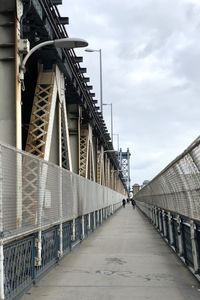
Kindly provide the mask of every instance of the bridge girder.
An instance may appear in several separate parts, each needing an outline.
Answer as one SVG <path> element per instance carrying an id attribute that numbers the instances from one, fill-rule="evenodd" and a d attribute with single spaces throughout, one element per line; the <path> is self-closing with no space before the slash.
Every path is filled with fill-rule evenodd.
<path id="1" fill-rule="evenodd" d="M 6 79 L 0 83 L 4 94 L 0 101 L 2 110 L 0 116 L 0 141 L 13 145 L 30 153 L 55 163 L 76 173 L 122 192 L 126 187 L 123 181 L 116 176 L 119 165 L 117 158 L 111 153 L 105 155 L 104 151 L 113 149 L 104 121 L 91 92 L 92 87 L 87 85 L 88 78 L 83 75 L 80 64 L 73 50 L 49 49 L 42 49 L 34 54 L 29 60 L 26 67 L 25 81 L 26 91 L 21 94 L 19 79 L 19 65 L 23 55 L 19 48 L 19 38 L 25 38 L 29 40 L 32 49 L 38 42 L 67 36 L 66 28 L 59 22 L 60 16 L 56 6 L 49 5 L 51 1 L 33 0 L 29 3 L 21 0 L 8 0 L 0 2 L 0 64 L 1 68 L 0 77 L 8 74 Z M 26 163 L 24 175 L 30 173 L 30 168 Z M 84 125 L 87 129 L 86 140 L 84 134 Z M 9 99 L 9 109 L 4 99 Z M 86 152 L 82 150 L 87 143 Z M 12 88 L 8 85 L 8 77 Z M 82 164 L 85 158 L 86 155 L 86 163 Z M 79 173 L 81 163 L 83 167 Z"/>

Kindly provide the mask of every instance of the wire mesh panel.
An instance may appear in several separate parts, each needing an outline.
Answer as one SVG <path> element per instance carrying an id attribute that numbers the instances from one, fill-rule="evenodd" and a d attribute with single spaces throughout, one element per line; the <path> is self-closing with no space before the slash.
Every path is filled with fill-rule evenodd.
<path id="1" fill-rule="evenodd" d="M 82 226 L 81 217 L 79 217 L 75 219 L 75 241 L 77 241 L 81 240 L 82 234 Z"/>
<path id="2" fill-rule="evenodd" d="M 70 250 L 71 248 L 71 235 L 72 221 L 69 221 L 63 224 L 63 251 L 66 252 Z"/>
<path id="3" fill-rule="evenodd" d="M 169 229 L 169 221 L 167 213 L 165 211 L 164 219 L 165 217 L 166 231 L 166 237 L 169 243 L 170 240 Z"/>
<path id="4" fill-rule="evenodd" d="M 193 257 L 192 250 L 191 235 L 190 228 L 189 224 L 187 224 L 183 222 L 182 227 L 183 240 L 184 250 L 184 257 L 187 264 L 193 267 Z"/>
<path id="5" fill-rule="evenodd" d="M 95 213 L 95 226 L 96 228 L 99 224 L 98 219 L 98 211 L 93 212 Z"/>
<path id="6" fill-rule="evenodd" d="M 42 233 L 42 255 L 41 266 L 36 267 L 36 276 L 39 276 L 54 264 L 56 263 L 58 259 L 59 239 L 58 233 L 58 229 L 59 228 L 55 227 L 53 229 L 46 231 Z"/>
<path id="7" fill-rule="evenodd" d="M 198 224 L 196 228 L 196 236 L 197 250 L 198 260 L 200 263 L 200 225 Z M 198 272 L 200 273 L 200 268 Z"/>
<path id="8" fill-rule="evenodd" d="M 179 214 L 190 218 L 196 220 L 200 220 L 200 149 L 200 137 L 198 137 L 184 152 L 172 162 L 151 181 L 145 186 L 135 195 L 136 201 L 144 202 L 169 211 L 175 212 Z"/>
<path id="9" fill-rule="evenodd" d="M 88 235 L 88 214 L 84 215 L 84 229 L 85 235 Z"/>
<path id="10" fill-rule="evenodd" d="M 94 212 L 93 212 L 91 213 L 90 214 L 90 228 L 92 232 L 94 229 Z"/>
<path id="11" fill-rule="evenodd" d="M 176 252 L 179 252 L 179 248 L 178 235 L 178 225 L 176 220 L 174 216 L 172 218 L 172 223 L 171 221 L 172 227 L 173 241 L 173 245 L 176 250 Z"/>
<path id="12" fill-rule="evenodd" d="M 0 145 L 1 149 L 1 170 L 3 183 L 1 192 L 3 201 L 2 205 L 3 209 L 3 226 L 4 236 L 8 237 L 12 237 L 21 233 L 28 233 L 37 229 L 51 226 L 74 219 L 78 217 L 114 204 L 118 205 L 122 202 L 123 195 L 80 176 L 46 161 L 40 159 L 34 156 L 11 147 L 10 146 Z"/>
<path id="13" fill-rule="evenodd" d="M 5 246 L 4 251 L 4 273 L 5 279 L 4 286 L 6 299 L 12 299 L 18 295 L 26 288 L 31 284 L 34 274 L 34 238 L 35 237 L 31 236 L 21 241 L 17 241 Z"/>

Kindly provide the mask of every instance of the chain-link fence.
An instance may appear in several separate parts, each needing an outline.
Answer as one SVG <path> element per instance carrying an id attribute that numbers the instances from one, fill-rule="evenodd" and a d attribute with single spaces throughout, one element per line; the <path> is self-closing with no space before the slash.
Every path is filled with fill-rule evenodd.
<path id="1" fill-rule="evenodd" d="M 50 163 L 18 150 L 9 146 L 0 145 L 0 227 L 1 234 L 5 237 L 15 236 L 25 232 L 30 232 L 37 229 L 67 221 L 100 209 L 121 202 L 123 195 L 120 194 L 108 188 L 86 179 Z"/>
<path id="2" fill-rule="evenodd" d="M 173 161 L 162 171 L 148 184 L 144 187 L 137 193 L 135 197 L 137 201 L 153 205 L 157 207 L 183 215 L 196 220 L 200 220 L 200 137 L 198 137 L 184 152 Z"/>

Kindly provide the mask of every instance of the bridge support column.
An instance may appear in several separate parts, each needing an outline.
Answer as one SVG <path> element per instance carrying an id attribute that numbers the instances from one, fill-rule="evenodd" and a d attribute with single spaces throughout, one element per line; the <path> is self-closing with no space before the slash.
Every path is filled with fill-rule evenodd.
<path id="1" fill-rule="evenodd" d="M 169 239 L 170 245 L 172 245 L 174 244 L 173 232 L 172 227 L 172 217 L 170 212 L 168 212 L 168 219 L 169 229 L 169 233 L 170 241 Z"/>
<path id="2" fill-rule="evenodd" d="M 191 220 L 190 225 L 191 240 L 192 246 L 192 253 L 193 257 L 194 271 L 195 273 L 199 273 L 198 272 L 200 268 L 200 264 L 198 254 L 198 248 L 196 236 L 196 226 L 194 222 L 194 221 Z"/>
<path id="3" fill-rule="evenodd" d="M 177 226 L 178 239 L 179 255 L 182 256 L 183 254 L 183 248 L 182 235 L 182 231 L 181 226 L 182 228 L 181 219 L 179 215 L 177 215 L 177 220 L 178 228 Z"/>

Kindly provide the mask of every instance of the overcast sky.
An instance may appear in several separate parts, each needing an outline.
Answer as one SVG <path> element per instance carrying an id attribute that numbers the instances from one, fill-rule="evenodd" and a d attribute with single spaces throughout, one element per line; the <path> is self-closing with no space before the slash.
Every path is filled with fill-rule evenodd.
<path id="1" fill-rule="evenodd" d="M 103 63 L 103 99 L 105 103 L 113 102 L 114 128 L 114 133 L 120 133 L 120 146 L 125 152 L 128 146 L 131 153 L 131 176 L 132 184 L 136 182 L 140 184 L 146 179 L 150 180 L 189 145 L 200 133 L 200 13 L 200 0 L 194 0 L 75 0 L 63 0 L 63 5 L 58 7 L 62 16 L 68 16 L 71 23 L 67 26 L 68 36 L 85 38 L 89 43 L 89 48 L 102 49 Z M 84 57 L 84 61 L 81 65 L 86 68 L 97 99 L 99 99 L 99 60 L 98 53 L 88 53 L 81 49 L 75 53 Z M 110 131 L 110 106 L 104 106 L 104 114 L 107 126 Z M 114 136 L 114 144 L 117 149 L 117 136 Z"/>

